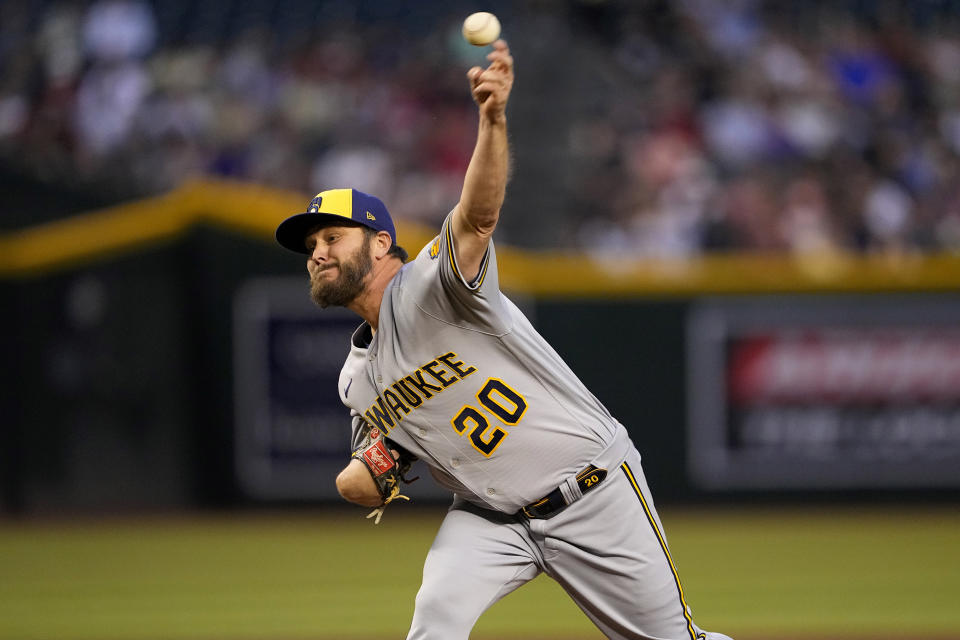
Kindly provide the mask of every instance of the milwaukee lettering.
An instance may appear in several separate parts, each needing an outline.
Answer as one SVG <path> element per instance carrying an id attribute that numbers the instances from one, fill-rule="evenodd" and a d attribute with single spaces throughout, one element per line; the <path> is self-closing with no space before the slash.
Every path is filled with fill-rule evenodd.
<path id="1" fill-rule="evenodd" d="M 476 367 L 468 365 L 457 359 L 457 353 L 448 352 L 433 359 L 389 385 L 377 397 L 376 402 L 366 410 L 365 415 L 368 422 L 382 430 L 386 434 L 407 415 L 428 400 L 476 371 Z"/>

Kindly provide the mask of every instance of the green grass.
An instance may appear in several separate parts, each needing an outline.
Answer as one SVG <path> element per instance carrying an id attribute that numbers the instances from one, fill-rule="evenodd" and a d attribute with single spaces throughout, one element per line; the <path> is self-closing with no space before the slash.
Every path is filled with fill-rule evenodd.
<path id="1" fill-rule="evenodd" d="M 756 633 L 795 633 L 900 635 L 907 637 L 960 632 L 960 512 L 956 508 L 935 510 L 836 510 L 715 514 L 708 526 L 702 526 L 703 517 L 692 514 L 664 518 L 676 560 L 698 619 L 708 628 Z"/>
<path id="2" fill-rule="evenodd" d="M 77 521 L 0 521 L 0 640 L 104 640 L 272 638 L 403 638 L 407 629 L 425 555 L 443 513 L 400 506 L 390 509 L 379 527 L 364 519 L 362 510 L 230 517 L 113 518 Z M 696 512 L 664 508 L 661 513 L 686 594 L 699 626 L 742 637 L 876 635 L 918 638 L 925 634 L 960 634 L 960 511 L 943 509 L 727 511 Z M 519 638 L 540 637 L 589 639 L 602 637 L 553 582 L 541 577 L 494 606 L 480 621 L 474 637 Z"/>

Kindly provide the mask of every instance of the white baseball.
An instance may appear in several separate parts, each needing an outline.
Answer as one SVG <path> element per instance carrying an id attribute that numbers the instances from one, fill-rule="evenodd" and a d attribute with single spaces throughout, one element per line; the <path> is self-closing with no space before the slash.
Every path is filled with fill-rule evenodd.
<path id="1" fill-rule="evenodd" d="M 476 12 L 467 17 L 463 24 L 462 32 L 465 39 L 471 44 L 477 46 L 486 46 L 496 41 L 500 34 L 501 30 L 500 22 L 494 14 L 487 12 Z"/>

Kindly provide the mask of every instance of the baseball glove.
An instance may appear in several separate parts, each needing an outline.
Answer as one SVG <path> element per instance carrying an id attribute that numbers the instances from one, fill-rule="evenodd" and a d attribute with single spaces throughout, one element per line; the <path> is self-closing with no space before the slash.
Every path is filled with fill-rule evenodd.
<path id="1" fill-rule="evenodd" d="M 407 479 L 406 475 L 416 457 L 385 438 L 379 428 L 367 426 L 367 428 L 358 446 L 352 453 L 352 457 L 358 459 L 364 463 L 372 477 L 382 500 L 381 505 L 369 514 L 368 518 L 375 517 L 375 524 L 378 524 L 387 505 L 397 499 L 410 500 L 407 496 L 401 495 L 401 482 L 408 484 L 418 478 Z"/>

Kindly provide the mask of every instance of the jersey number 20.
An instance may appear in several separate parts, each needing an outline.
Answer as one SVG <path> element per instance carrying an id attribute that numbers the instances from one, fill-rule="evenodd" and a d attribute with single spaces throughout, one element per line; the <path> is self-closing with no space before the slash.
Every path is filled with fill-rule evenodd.
<path id="1" fill-rule="evenodd" d="M 486 416 L 479 409 L 466 404 L 451 421 L 453 427 L 461 436 L 467 433 L 473 447 L 487 457 L 491 456 L 494 451 L 508 434 L 503 428 L 491 425 Z M 483 408 L 507 425 L 517 425 L 527 408 L 525 399 L 499 379 L 489 378 L 477 394 L 478 401 Z"/>

